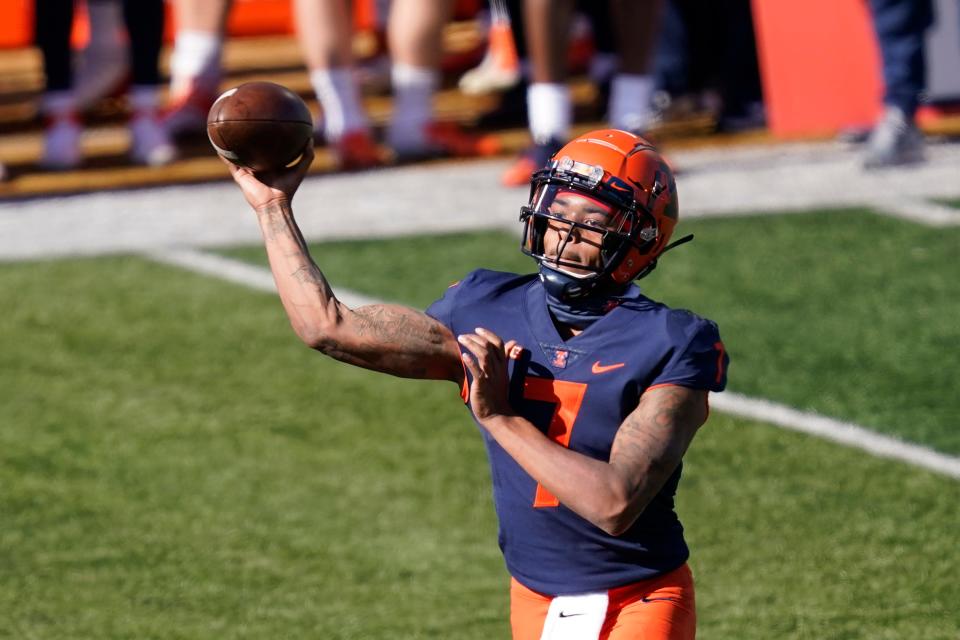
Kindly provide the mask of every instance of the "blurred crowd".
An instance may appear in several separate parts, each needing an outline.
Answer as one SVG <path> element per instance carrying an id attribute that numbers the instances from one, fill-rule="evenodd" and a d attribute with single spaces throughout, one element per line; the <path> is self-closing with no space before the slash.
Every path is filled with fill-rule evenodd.
<path id="1" fill-rule="evenodd" d="M 750 0 L 606 0 L 490 0 L 479 15 L 488 48 L 480 64 L 462 74 L 458 82 L 463 93 L 500 93 L 499 107 L 481 117 L 478 127 L 466 128 L 435 118 L 433 99 L 442 82 L 443 34 L 457 0 L 382 0 L 378 35 L 382 43 L 393 101 L 392 117 L 379 137 L 364 107 L 353 46 L 353 14 L 349 0 L 291 0 L 298 41 L 320 109 L 317 119 L 317 139 L 328 146 L 341 169 L 354 170 L 400 161 L 441 156 L 479 156 L 499 153 L 497 137 L 483 133 L 498 125 L 528 126 L 530 145 L 503 173 L 504 185 L 523 185 L 570 136 L 575 113 L 568 77 L 586 74 L 597 88 L 593 116 L 615 127 L 656 139 L 660 124 L 685 113 L 706 113 L 717 132 L 763 127 L 764 113 Z M 80 166 L 83 115 L 104 98 L 126 92 L 131 162 L 160 167 L 178 158 L 178 141 L 204 132 L 207 111 L 222 88 L 222 57 L 231 0 L 172 0 L 176 31 L 169 67 L 169 88 L 162 92 L 159 64 L 165 20 L 164 0 L 85 0 L 36 0 L 36 43 L 42 53 L 45 84 L 39 107 L 44 123 L 43 167 L 58 171 Z M 863 133 L 865 167 L 877 167 L 923 159 L 923 139 L 913 120 L 924 85 L 923 35 L 933 22 L 931 0 L 870 0 L 887 89 L 883 116 L 874 129 Z M 90 29 L 89 42 L 81 52 L 70 50 L 74 15 L 85 3 Z"/>

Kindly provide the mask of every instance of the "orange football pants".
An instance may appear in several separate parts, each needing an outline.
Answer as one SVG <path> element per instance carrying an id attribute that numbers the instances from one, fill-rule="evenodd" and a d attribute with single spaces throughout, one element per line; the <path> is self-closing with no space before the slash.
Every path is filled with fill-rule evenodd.
<path id="1" fill-rule="evenodd" d="M 688 565 L 684 564 L 677 569 L 658 577 L 609 590 L 609 603 L 605 620 L 599 638 L 605 640 L 694 640 L 696 627 L 695 597 L 693 577 Z M 511 623 L 513 640 L 539 640 L 552 597 L 532 591 L 512 578 L 511 583 Z"/>

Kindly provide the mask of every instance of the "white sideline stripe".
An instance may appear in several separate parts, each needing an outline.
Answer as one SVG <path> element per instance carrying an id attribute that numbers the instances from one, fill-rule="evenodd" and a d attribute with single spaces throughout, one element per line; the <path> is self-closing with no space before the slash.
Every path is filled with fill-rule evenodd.
<path id="1" fill-rule="evenodd" d="M 214 254 L 183 248 L 150 251 L 142 254 L 155 261 L 183 268 L 195 272 L 207 275 L 269 293 L 276 293 L 276 286 L 272 273 L 267 269 L 241 261 Z M 336 297 L 351 308 L 382 302 L 376 299 L 344 289 L 335 289 Z"/>
<path id="2" fill-rule="evenodd" d="M 740 417 L 766 422 L 787 429 L 801 432 L 865 451 L 879 457 L 894 459 L 949 476 L 960 479 L 960 459 L 931 449 L 877 433 L 858 425 L 813 413 L 800 411 L 787 406 L 730 392 L 711 394 L 711 406 L 723 412 Z"/>
<path id="3" fill-rule="evenodd" d="M 879 213 L 934 227 L 960 226 L 960 209 L 958 209 L 930 201 L 915 199 L 906 199 L 890 200 L 885 199 L 871 201 L 869 205 Z"/>
<path id="4" fill-rule="evenodd" d="M 855 424 L 801 411 L 765 400 L 757 399 L 730 392 L 711 394 L 711 406 L 724 413 L 756 420 L 821 438 L 865 451 L 879 457 L 895 459 L 955 478 L 960 478 L 960 459 L 874 432 Z M 143 254 L 150 259 L 250 287 L 257 290 L 274 293 L 276 289 L 272 273 L 265 268 L 218 255 L 190 249 L 169 249 L 148 252 Z M 339 288 L 335 293 L 342 302 L 352 307 L 382 302 L 377 299 Z"/>

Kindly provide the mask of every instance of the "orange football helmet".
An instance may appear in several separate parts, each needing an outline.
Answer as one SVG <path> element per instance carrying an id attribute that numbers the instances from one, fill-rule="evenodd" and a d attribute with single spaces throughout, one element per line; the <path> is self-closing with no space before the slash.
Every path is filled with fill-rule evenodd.
<path id="1" fill-rule="evenodd" d="M 607 288 L 614 290 L 648 274 L 655 268 L 658 258 L 664 251 L 692 238 L 688 237 L 672 245 L 668 243 L 678 219 L 678 198 L 673 172 L 651 143 L 641 137 L 625 131 L 607 129 L 589 132 L 569 142 L 552 157 L 547 166 L 532 176 L 529 204 L 521 208 L 520 220 L 524 223 L 522 250 L 540 263 L 542 276 L 559 277 L 563 284 L 562 296 L 572 300 Z M 558 192 L 571 190 L 600 201 L 612 207 L 612 213 L 603 235 L 601 247 L 602 266 L 583 275 L 572 274 L 563 267 L 577 267 L 582 272 L 583 265 L 564 262 L 562 254 L 548 259 L 544 254 L 544 235 L 549 224 L 564 224 L 596 232 L 595 228 L 551 214 L 549 207 Z"/>

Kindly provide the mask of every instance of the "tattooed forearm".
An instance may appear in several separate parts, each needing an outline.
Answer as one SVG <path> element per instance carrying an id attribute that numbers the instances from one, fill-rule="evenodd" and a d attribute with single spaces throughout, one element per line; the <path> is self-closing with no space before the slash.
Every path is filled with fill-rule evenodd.
<path id="1" fill-rule="evenodd" d="M 677 386 L 664 386 L 644 394 L 638 407 L 622 424 L 612 446 L 610 464 L 617 469 L 627 488 L 628 494 L 640 504 L 645 505 L 661 487 L 680 462 L 697 430 L 706 419 L 706 392 Z"/>
<path id="2" fill-rule="evenodd" d="M 455 339 L 443 325 L 421 312 L 394 305 L 372 305 L 352 311 L 337 300 L 327 279 L 312 259 L 305 241 L 294 219 L 289 203 L 280 202 L 267 205 L 257 211 L 270 264 L 282 302 L 295 332 L 306 344 L 329 356 L 347 363 L 404 377 L 461 380 L 463 374 Z"/>
<path id="3" fill-rule="evenodd" d="M 459 352 L 449 331 L 440 323 L 419 311 L 395 305 L 384 304 L 366 306 L 355 310 L 346 320 L 350 327 L 349 338 L 353 346 L 351 356 L 363 358 L 364 366 L 406 377 L 438 377 L 431 372 L 439 363 L 443 365 L 440 377 L 449 378 L 452 370 L 455 375 L 461 371 L 450 366 L 455 362 L 459 366 Z"/>

